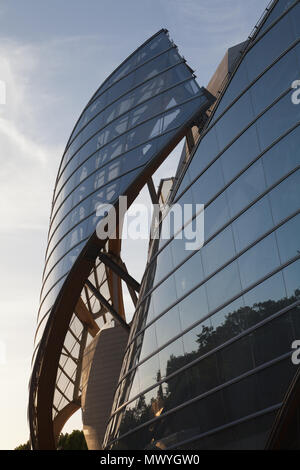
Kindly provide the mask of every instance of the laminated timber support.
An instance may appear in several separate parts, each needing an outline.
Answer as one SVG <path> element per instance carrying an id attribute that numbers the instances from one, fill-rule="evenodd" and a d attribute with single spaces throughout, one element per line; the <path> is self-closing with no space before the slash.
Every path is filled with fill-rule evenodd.
<path id="1" fill-rule="evenodd" d="M 80 409 L 81 405 L 81 398 L 79 397 L 78 399 L 71 402 L 66 405 L 57 415 L 54 419 L 53 423 L 53 427 L 54 437 L 56 444 L 58 443 L 59 436 L 65 424 L 74 413 Z"/>
<path id="2" fill-rule="evenodd" d="M 83 356 L 86 345 L 88 333 L 87 327 L 85 327 L 82 333 L 82 337 L 80 345 L 79 358 L 77 365 L 73 395 L 73 400 L 76 401 L 79 399 L 80 391 L 80 387 L 82 371 L 82 364 Z M 100 329 L 97 330 L 100 331 Z"/>
<path id="3" fill-rule="evenodd" d="M 153 204 L 159 204 L 159 199 L 157 193 L 155 189 L 155 186 L 152 178 L 149 178 L 148 182 L 147 183 L 148 188 L 152 203 Z"/>
<path id="4" fill-rule="evenodd" d="M 113 317 L 122 327 L 128 331 L 129 331 L 130 327 L 118 313 L 106 299 L 100 293 L 92 283 L 87 279 L 86 281 L 86 285 L 91 291 L 94 295 Z"/>
<path id="5" fill-rule="evenodd" d="M 29 409 L 29 418 L 31 434 L 31 443 L 34 450 L 55 450 L 56 444 L 54 433 L 54 427 L 52 415 L 55 386 L 58 368 L 65 337 L 81 291 L 85 281 L 94 265 L 97 254 L 101 248 L 98 240 L 98 243 L 87 245 L 79 256 L 78 261 L 80 268 L 79 270 L 76 265 L 72 267 L 64 284 L 64 291 L 58 295 L 52 308 L 51 316 L 46 325 L 44 333 L 36 358 L 30 384 Z"/>
<path id="6" fill-rule="evenodd" d="M 122 279 L 116 273 L 113 269 L 112 269 L 99 258 L 100 262 L 105 265 L 106 276 L 108 284 L 109 293 L 111 301 L 111 305 L 125 321 L 125 313 L 123 296 L 122 283 Z M 122 240 L 120 236 L 120 227 L 117 223 L 116 232 L 117 235 L 115 239 L 109 239 L 108 244 L 108 250 L 105 251 L 105 253 L 109 253 L 109 257 L 118 264 L 119 258 L 120 260 L 120 255 Z M 121 218 L 124 216 L 122 212 Z"/>
<path id="7" fill-rule="evenodd" d="M 135 307 L 137 306 L 138 298 L 136 294 L 136 290 L 129 284 L 127 284 L 127 287 L 133 303 Z M 125 264 L 121 259 L 120 261 L 122 266 L 125 272 L 128 273 L 127 268 Z"/>
<path id="8" fill-rule="evenodd" d="M 97 333 L 98 333 L 100 329 L 92 315 L 85 305 L 81 297 L 79 297 L 77 304 L 75 308 L 75 313 L 78 318 L 88 329 L 88 330 L 92 337 L 95 337 Z"/>
<path id="9" fill-rule="evenodd" d="M 192 152 L 195 146 L 195 140 L 194 135 L 191 128 L 189 128 L 186 135 L 186 142 L 188 149 L 189 155 Z"/>
<path id="10" fill-rule="evenodd" d="M 99 258 L 105 265 L 107 260 L 110 264 L 110 266 L 106 265 L 106 266 L 110 271 L 112 273 L 116 276 L 119 281 L 123 281 L 125 282 L 133 303 L 136 308 L 136 306 L 138 301 L 138 297 L 136 293 L 137 291 L 139 294 L 140 285 L 133 277 L 129 275 L 127 268 L 125 264 L 122 260 L 118 254 L 118 256 L 112 252 L 104 253 L 102 252 Z M 123 311 L 123 315 L 119 313 L 125 320 L 125 314 L 122 300 L 122 307 L 121 311 Z M 122 290 L 122 285 L 120 284 L 119 290 Z"/>

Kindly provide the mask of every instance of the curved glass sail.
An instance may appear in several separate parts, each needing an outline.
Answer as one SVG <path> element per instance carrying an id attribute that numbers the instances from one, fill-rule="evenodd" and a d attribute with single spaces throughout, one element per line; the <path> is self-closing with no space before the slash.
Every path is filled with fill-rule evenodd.
<path id="1" fill-rule="evenodd" d="M 97 205 L 107 203 L 115 205 L 120 195 L 126 194 L 135 181 L 139 181 L 145 172 L 158 156 L 166 158 L 167 150 L 175 146 L 193 120 L 206 111 L 212 101 L 211 95 L 204 89 L 199 87 L 191 70 L 180 55 L 175 45 L 170 39 L 167 30 L 161 30 L 141 46 L 111 74 L 88 103 L 74 128 L 61 161 L 54 192 L 40 300 L 31 386 L 31 412 L 36 418 L 39 409 L 34 404 L 37 393 L 43 356 L 48 346 L 47 341 L 49 328 L 55 328 L 53 321 L 53 306 L 59 296 L 65 295 L 65 283 L 80 254 L 95 231 L 99 219 L 96 215 Z M 59 364 L 54 399 L 54 417 L 71 401 L 78 396 L 77 369 L 84 346 L 88 337 L 77 314 L 73 314 Z M 90 299 L 82 294 L 82 301 L 91 312 Z M 32 426 L 33 440 L 38 433 L 37 427 Z M 96 286 L 105 285 L 105 276 Z M 102 268 L 95 266 L 96 274 Z M 106 300 L 110 298 L 107 291 Z"/>

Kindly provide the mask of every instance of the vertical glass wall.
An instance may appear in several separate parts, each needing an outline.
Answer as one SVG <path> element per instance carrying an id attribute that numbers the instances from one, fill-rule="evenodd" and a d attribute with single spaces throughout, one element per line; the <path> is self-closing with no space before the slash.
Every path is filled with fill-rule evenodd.
<path id="1" fill-rule="evenodd" d="M 178 204 L 193 203 L 204 204 L 204 246 L 199 250 L 187 251 L 184 237 L 155 241 L 134 320 L 115 397 L 113 411 L 107 429 L 105 442 L 108 449 L 184 448 L 193 449 L 230 449 L 263 448 L 281 402 L 296 369 L 291 360 L 291 343 L 300 337 L 300 151 L 300 105 L 293 105 L 291 83 L 300 77 L 300 3 L 282 0 L 277 2 L 248 49 L 219 103 L 175 194 L 173 202 Z M 194 213 L 195 220 L 182 229 L 183 234 L 201 215 Z"/>

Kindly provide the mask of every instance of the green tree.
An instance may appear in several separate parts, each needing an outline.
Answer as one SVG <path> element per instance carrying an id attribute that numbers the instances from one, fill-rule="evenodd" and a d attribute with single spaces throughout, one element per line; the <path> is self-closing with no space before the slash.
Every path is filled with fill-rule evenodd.
<path id="1" fill-rule="evenodd" d="M 30 448 L 30 442 L 28 441 L 24 444 L 22 444 L 16 447 L 14 450 L 30 450 L 31 446 Z"/>
<path id="2" fill-rule="evenodd" d="M 57 448 L 59 450 L 88 450 L 86 442 L 84 436 L 83 431 L 77 430 L 73 430 L 71 434 L 65 433 L 60 435 Z M 18 446 L 14 450 L 30 450 L 30 444 L 28 440 L 26 443 Z"/>
<path id="3" fill-rule="evenodd" d="M 66 433 L 60 435 L 58 443 L 58 450 L 88 450 L 83 431 L 77 430 L 73 430 L 71 434 Z"/>

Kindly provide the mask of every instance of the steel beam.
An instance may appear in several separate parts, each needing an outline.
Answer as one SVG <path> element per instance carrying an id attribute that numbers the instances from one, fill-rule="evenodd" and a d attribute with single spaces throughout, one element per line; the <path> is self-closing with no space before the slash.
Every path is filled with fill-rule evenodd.
<path id="1" fill-rule="evenodd" d="M 114 271 L 127 285 L 132 287 L 136 292 L 139 292 L 141 287 L 139 283 L 126 271 L 119 265 L 114 261 L 113 261 L 111 257 L 106 254 L 101 252 L 99 255 L 99 259 L 108 267 Z"/>

